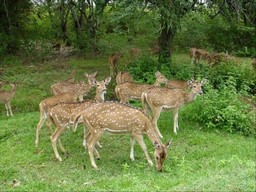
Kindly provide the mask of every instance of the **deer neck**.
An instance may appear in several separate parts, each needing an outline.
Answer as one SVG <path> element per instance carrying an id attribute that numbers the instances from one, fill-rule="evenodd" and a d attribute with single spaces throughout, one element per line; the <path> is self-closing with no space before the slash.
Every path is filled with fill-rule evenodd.
<path id="1" fill-rule="evenodd" d="M 195 100 L 197 96 L 198 95 L 191 90 L 189 93 L 184 93 L 186 94 L 185 97 L 185 103 L 189 103 Z"/>
<path id="2" fill-rule="evenodd" d="M 105 92 L 97 92 L 96 90 L 96 94 L 95 99 L 97 102 L 104 102 L 104 98 Z"/>
<path id="3" fill-rule="evenodd" d="M 160 83 L 156 81 L 155 82 L 153 85 L 154 86 L 160 86 Z"/>
<path id="4" fill-rule="evenodd" d="M 158 134 L 157 133 L 155 127 L 154 129 L 152 125 L 148 127 L 152 127 L 148 129 L 146 133 L 150 141 L 153 143 L 158 142 L 156 143 L 162 144 L 161 140 L 160 139 Z"/>

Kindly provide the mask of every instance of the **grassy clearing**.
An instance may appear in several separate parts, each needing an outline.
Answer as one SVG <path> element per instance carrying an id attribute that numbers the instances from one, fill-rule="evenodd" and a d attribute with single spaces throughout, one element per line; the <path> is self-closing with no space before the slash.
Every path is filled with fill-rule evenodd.
<path id="1" fill-rule="evenodd" d="M 154 167 L 149 167 L 139 146 L 135 145 L 135 162 L 129 161 L 129 135 L 104 135 L 101 141 L 103 148 L 99 150 L 102 159 L 96 162 L 100 170 L 96 171 L 91 168 L 88 154 L 82 145 L 82 139 L 83 131 L 81 126 L 76 133 L 67 130 L 62 137 L 62 142 L 69 154 L 61 154 L 64 162 L 58 162 L 55 158 L 50 142 L 48 130 L 43 126 L 38 150 L 35 149 L 34 144 L 36 126 L 39 120 L 38 105 L 41 99 L 50 96 L 50 86 L 53 82 L 66 79 L 73 69 L 77 71 L 77 80 L 83 80 L 83 72 L 99 72 L 98 80 L 108 76 L 107 57 L 93 59 L 87 58 L 79 58 L 71 59 L 65 62 L 53 61 L 46 64 L 25 65 L 21 63 L 17 63 L 3 67 L 3 81 L 17 81 L 19 85 L 17 94 L 12 104 L 14 115 L 13 119 L 6 117 L 4 106 L 0 104 L 0 156 L 0 191 L 75 191 L 155 191 L 159 190 L 168 191 L 256 191 L 255 180 L 256 175 L 255 170 L 255 138 L 242 136 L 237 134 L 228 134 L 212 130 L 204 131 L 203 126 L 184 118 L 186 107 L 181 110 L 180 117 L 180 129 L 177 135 L 173 135 L 173 125 L 171 112 L 162 113 L 159 122 L 159 126 L 164 137 L 163 143 L 172 137 L 173 143 L 170 153 L 165 163 L 164 172 L 159 174 Z M 189 64 L 188 56 L 174 56 L 174 62 Z M 153 146 L 146 137 L 146 143 L 153 159 Z M 13 187 L 13 180 L 17 180 L 20 184 Z"/>
<path id="2" fill-rule="evenodd" d="M 1 126 L 0 135 L 0 139 L 1 143 L 0 148 L 1 154 L 0 167 L 0 191 L 15 190 L 21 191 L 28 190 L 46 191 L 61 190 L 71 191 L 69 190 L 120 191 L 135 191 L 170 190 L 185 191 L 192 190 L 196 191 L 200 190 L 209 191 L 255 191 L 255 139 L 238 135 L 233 135 L 213 132 L 206 132 L 200 131 L 200 126 L 192 122 L 181 122 L 181 129 L 176 137 L 172 133 L 172 124 L 169 113 L 164 113 L 160 120 L 160 124 L 161 130 L 165 136 L 164 141 L 171 137 L 173 141 L 169 156 L 165 163 L 165 171 L 159 174 L 154 167 L 149 167 L 139 146 L 135 146 L 135 162 L 129 161 L 129 137 L 126 135 L 116 136 L 105 134 L 101 141 L 103 147 L 100 151 L 101 156 L 101 160 L 97 161 L 100 170 L 96 171 L 91 168 L 89 158 L 86 151 L 82 146 L 82 127 L 75 133 L 67 131 L 63 134 L 62 141 L 68 152 L 66 155 L 62 154 L 63 162 L 57 162 L 54 156 L 51 146 L 47 129 L 44 127 L 41 134 L 40 146 L 37 152 L 34 146 L 35 127 L 38 120 L 38 112 L 17 114 L 12 118 L 7 118 L 1 115 L 0 122 Z M 145 139 L 151 155 L 153 157 L 153 148 L 148 139 Z M 16 187 L 11 187 L 14 179 L 19 181 L 20 185 Z"/>

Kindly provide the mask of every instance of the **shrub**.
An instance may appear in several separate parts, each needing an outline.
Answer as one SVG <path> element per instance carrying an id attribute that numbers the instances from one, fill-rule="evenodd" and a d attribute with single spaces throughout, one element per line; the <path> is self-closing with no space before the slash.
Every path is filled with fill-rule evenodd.
<path id="1" fill-rule="evenodd" d="M 146 55 L 143 56 L 137 60 L 136 60 L 129 64 L 127 70 L 131 73 L 134 78 L 135 81 L 141 82 L 154 83 L 155 79 L 155 73 L 158 69 L 158 64 L 157 60 L 153 58 Z"/>
<path id="2" fill-rule="evenodd" d="M 199 122 L 203 124 L 203 129 L 208 129 L 223 130 L 231 133 L 235 132 L 239 132 L 245 135 L 255 134 L 256 132 L 254 120 L 255 110 L 251 110 L 249 105 L 245 103 L 240 99 L 241 97 L 236 88 L 236 83 L 235 79 L 230 76 L 226 82 L 222 84 L 222 89 L 218 90 L 213 88 L 212 85 L 208 85 L 205 92 L 206 92 L 202 98 L 194 102 L 194 104 L 188 106 L 188 110 L 186 112 L 186 118 L 188 118 Z"/>

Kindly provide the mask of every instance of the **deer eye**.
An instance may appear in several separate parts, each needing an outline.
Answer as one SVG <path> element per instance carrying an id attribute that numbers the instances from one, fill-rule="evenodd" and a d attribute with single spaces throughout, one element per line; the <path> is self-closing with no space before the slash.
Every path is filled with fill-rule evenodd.
<path id="1" fill-rule="evenodd" d="M 156 156 L 156 160 L 159 160 L 159 158 L 160 157 Z"/>

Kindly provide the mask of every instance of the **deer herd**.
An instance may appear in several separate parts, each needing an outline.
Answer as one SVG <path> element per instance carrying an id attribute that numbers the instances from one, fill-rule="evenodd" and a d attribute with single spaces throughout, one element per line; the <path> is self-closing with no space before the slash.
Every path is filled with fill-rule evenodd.
<path id="1" fill-rule="evenodd" d="M 197 81 L 192 79 L 188 81 L 178 80 L 169 80 L 159 71 L 155 72 L 155 84 L 142 84 L 134 82 L 132 77 L 129 72 L 117 72 L 117 65 L 122 53 L 118 52 L 109 57 L 110 76 L 101 81 L 96 80 L 97 71 L 91 74 L 83 74 L 89 81 L 77 83 L 74 80 L 74 72 L 68 80 L 61 82 L 52 84 L 51 89 L 53 95 L 41 101 L 39 105 L 40 118 L 36 128 L 35 146 L 38 147 L 39 143 L 39 135 L 44 123 L 51 134 L 50 138 L 54 154 L 57 160 L 62 161 L 58 148 L 65 153 L 65 149 L 62 144 L 60 137 L 63 132 L 68 128 L 76 131 L 78 124 L 82 124 L 84 127 L 83 146 L 88 150 L 89 157 L 93 168 L 98 169 L 94 157 L 99 159 L 100 157 L 97 147 L 101 148 L 100 139 L 104 132 L 108 132 L 114 134 L 130 134 L 130 159 L 134 162 L 134 145 L 136 140 L 140 145 L 146 157 L 148 163 L 151 167 L 153 164 L 142 136 L 146 135 L 153 145 L 154 149 L 155 166 L 158 171 L 163 171 L 163 163 L 167 156 L 167 151 L 173 141 L 170 140 L 164 145 L 161 140 L 163 137 L 157 124 L 162 111 L 169 110 L 173 110 L 173 131 L 177 135 L 178 123 L 178 112 L 181 107 L 193 101 L 199 96 L 203 94 L 202 87 L 206 82 L 206 80 Z M 13 116 L 10 102 L 13 98 L 16 92 L 17 84 L 10 84 L 12 90 L 6 91 L 2 90 L 3 83 L 0 81 L 0 103 L 4 103 L 7 111 L 7 116 Z M 205 59 L 209 62 L 216 62 L 220 56 L 211 54 L 206 51 L 201 49 L 191 48 L 189 51 L 192 63 L 199 63 L 200 59 Z M 116 82 L 115 93 L 119 101 L 105 101 L 105 95 L 107 90 L 107 86 L 115 75 Z M 129 104 L 130 100 L 141 100 L 142 108 L 136 108 Z M 94 99 L 88 99 L 84 100 L 84 97 L 95 88 L 96 89 Z M 256 62 L 254 58 L 253 65 L 254 67 Z M 56 128 L 52 132 L 52 126 Z"/>

